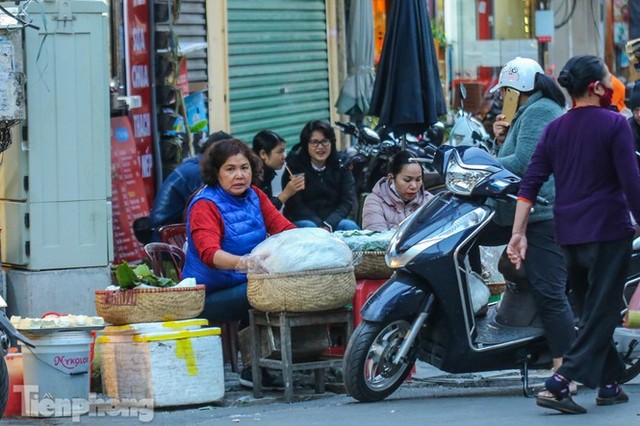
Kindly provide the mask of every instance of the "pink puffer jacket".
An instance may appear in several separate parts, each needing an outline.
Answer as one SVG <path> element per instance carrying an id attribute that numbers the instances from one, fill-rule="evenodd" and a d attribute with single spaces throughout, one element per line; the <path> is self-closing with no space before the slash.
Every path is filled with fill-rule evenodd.
<path id="1" fill-rule="evenodd" d="M 397 228 L 401 222 L 434 196 L 426 190 L 418 194 L 416 198 L 410 202 L 406 203 L 397 195 L 391 190 L 390 184 L 391 182 L 387 177 L 383 177 L 377 182 L 372 191 L 366 198 L 364 203 L 362 217 L 362 225 L 363 229 L 375 231 L 384 231 Z"/>

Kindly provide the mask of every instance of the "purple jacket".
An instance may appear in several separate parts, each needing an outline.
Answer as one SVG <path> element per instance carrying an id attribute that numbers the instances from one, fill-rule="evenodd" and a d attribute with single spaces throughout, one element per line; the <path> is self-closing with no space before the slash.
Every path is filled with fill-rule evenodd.
<path id="1" fill-rule="evenodd" d="M 427 191 L 420 192 L 414 200 L 406 203 L 397 195 L 391 191 L 389 178 L 383 176 L 376 184 L 372 190 L 372 193 L 367 196 L 364 203 L 362 217 L 362 229 L 376 231 L 384 231 L 397 228 L 400 223 L 408 216 L 414 212 L 434 196 Z"/>
<path id="2" fill-rule="evenodd" d="M 542 134 L 529 166 L 522 181 L 519 195 L 530 200 L 534 200 L 541 186 L 552 172 L 555 178 L 556 196 L 554 211 L 557 242 L 561 245 L 570 245 L 619 240 L 633 235 L 629 214 L 630 209 L 636 219 L 640 219 L 640 174 L 635 156 L 635 144 L 629 125 L 621 114 L 599 107 L 594 106 L 574 108 L 548 125 Z"/>

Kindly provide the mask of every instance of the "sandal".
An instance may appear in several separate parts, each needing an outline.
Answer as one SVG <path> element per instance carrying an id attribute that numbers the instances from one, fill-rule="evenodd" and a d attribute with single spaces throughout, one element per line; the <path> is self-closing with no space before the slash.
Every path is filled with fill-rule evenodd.
<path id="1" fill-rule="evenodd" d="M 544 408 L 548 408 L 553 409 L 566 414 L 583 414 L 587 412 L 585 408 L 575 403 L 571 397 L 566 397 L 559 400 L 553 396 L 551 398 L 541 397 L 536 397 L 536 401 L 537 405 Z"/>
<path id="2" fill-rule="evenodd" d="M 536 398 L 555 398 L 555 397 L 551 392 L 546 389 L 545 389 L 537 393 L 536 394 Z M 569 387 L 570 395 L 577 395 L 578 391 L 577 388 L 577 384 L 574 382 L 570 382 Z"/>

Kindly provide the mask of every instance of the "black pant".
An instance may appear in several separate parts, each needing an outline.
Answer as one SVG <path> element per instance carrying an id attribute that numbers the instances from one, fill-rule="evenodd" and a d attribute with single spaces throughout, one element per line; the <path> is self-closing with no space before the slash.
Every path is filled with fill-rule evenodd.
<path id="1" fill-rule="evenodd" d="M 527 253 L 523 263 L 529 281 L 531 285 L 536 307 L 541 320 L 552 358 L 561 358 L 570 347 L 576 336 L 573 313 L 567 297 L 567 272 L 562 250 L 555 241 L 554 220 L 528 223 L 526 236 L 528 244 Z M 507 244 L 511 236 L 511 227 L 504 227 L 491 223 L 481 233 L 475 245 L 492 246 Z M 478 272 L 479 258 L 479 250 L 473 248 L 469 255 L 472 268 Z"/>
<path id="2" fill-rule="evenodd" d="M 613 339 L 613 333 L 621 318 L 620 313 L 623 305 L 622 296 L 631 254 L 631 237 L 616 241 L 566 246 L 564 250 L 568 268 L 569 282 L 577 302 L 581 308 L 580 325 L 577 338 L 564 357 L 564 362 L 558 373 L 569 379 L 578 381 L 591 388 L 611 384 L 618 381 L 624 372 L 625 365 L 616 349 Z"/>

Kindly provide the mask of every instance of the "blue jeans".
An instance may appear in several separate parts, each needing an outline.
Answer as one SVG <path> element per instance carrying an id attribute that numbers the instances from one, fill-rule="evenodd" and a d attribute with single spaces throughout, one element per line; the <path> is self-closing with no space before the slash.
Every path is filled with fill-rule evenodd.
<path id="1" fill-rule="evenodd" d="M 353 221 L 349 219 L 342 219 L 338 224 L 333 230 L 337 231 L 360 230 L 360 227 Z M 316 227 L 318 226 L 312 221 L 310 220 L 300 220 L 298 221 L 293 221 L 297 228 Z"/>
<path id="2" fill-rule="evenodd" d="M 246 282 L 236 286 L 219 290 L 211 293 L 206 296 L 204 309 L 200 316 L 207 319 L 212 323 L 220 323 L 234 321 L 240 321 L 244 324 L 248 325 L 248 311 L 251 307 L 247 298 L 247 284 Z"/>

